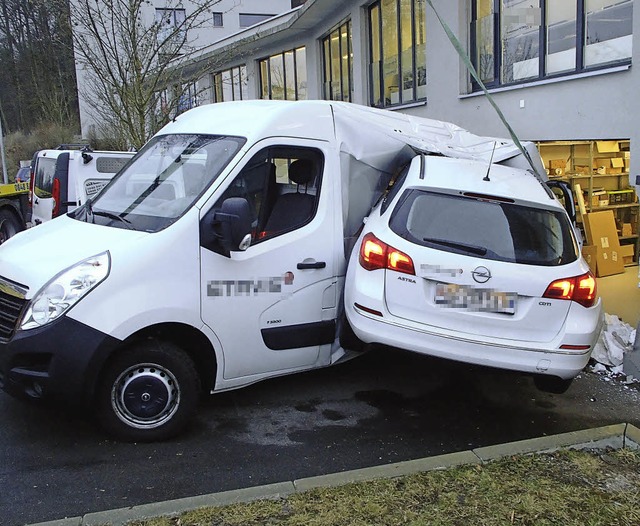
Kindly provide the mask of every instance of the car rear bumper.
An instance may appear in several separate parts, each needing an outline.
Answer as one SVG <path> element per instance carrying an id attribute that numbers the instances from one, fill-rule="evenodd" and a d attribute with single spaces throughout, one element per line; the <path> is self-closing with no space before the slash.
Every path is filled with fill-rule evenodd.
<path id="1" fill-rule="evenodd" d="M 592 346 L 596 343 L 599 329 L 590 337 L 582 337 L 582 342 L 588 339 L 589 349 L 575 350 L 558 349 L 553 342 L 544 347 L 538 343 L 527 345 L 523 342 L 496 341 L 473 339 L 458 333 L 439 333 L 426 327 L 393 317 L 386 312 L 381 316 L 358 309 L 352 303 L 345 306 L 347 317 L 356 335 L 366 343 L 379 343 L 423 354 L 461 362 L 529 373 L 549 375 L 565 379 L 571 379 L 578 375 L 588 363 Z"/>

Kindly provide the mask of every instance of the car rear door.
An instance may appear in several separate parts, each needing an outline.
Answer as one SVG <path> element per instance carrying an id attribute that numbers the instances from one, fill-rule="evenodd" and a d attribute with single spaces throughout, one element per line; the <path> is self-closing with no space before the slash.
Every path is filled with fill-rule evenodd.
<path id="1" fill-rule="evenodd" d="M 567 218 L 562 210 L 554 211 L 425 193 L 420 193 L 411 205 L 411 210 L 394 214 L 391 220 L 392 238 L 386 241 L 412 258 L 417 279 L 387 269 L 385 280 L 385 297 L 388 310 L 395 316 L 432 327 L 455 332 L 460 336 L 500 338 L 525 342 L 548 342 L 555 338 L 563 326 L 571 305 L 570 301 L 543 298 L 548 286 L 556 280 L 574 275 L 579 271 L 575 246 Z M 563 238 L 552 246 L 548 240 Z"/>
<path id="2" fill-rule="evenodd" d="M 54 194 L 57 185 L 59 191 L 59 182 L 55 184 L 55 179 L 65 173 L 69 157 L 68 153 L 50 151 L 46 151 L 38 154 L 35 161 L 34 174 L 34 183 L 31 189 L 32 195 L 32 222 L 36 225 L 52 219 L 55 206 L 55 201 Z M 66 182 L 66 175 L 64 179 Z"/>

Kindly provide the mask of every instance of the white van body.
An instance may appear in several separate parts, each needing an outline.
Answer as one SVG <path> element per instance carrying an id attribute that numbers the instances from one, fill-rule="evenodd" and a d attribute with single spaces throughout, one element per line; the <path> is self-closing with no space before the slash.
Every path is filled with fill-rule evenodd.
<path id="1" fill-rule="evenodd" d="M 340 344 L 344 281 L 349 253 L 367 214 L 395 172 L 417 155 L 415 148 L 444 155 L 518 164 L 520 153 L 511 142 L 474 136 L 450 124 L 328 101 L 245 101 L 201 106 L 179 116 L 160 131 L 95 199 L 73 212 L 16 236 L 0 247 L 0 386 L 15 396 L 85 402 L 95 409 L 104 427 L 115 436 L 130 440 L 159 440 L 179 432 L 195 409 L 198 394 L 238 388 L 269 377 L 331 365 L 351 355 Z M 280 202 L 289 202 L 284 214 L 277 212 Z M 523 177 L 533 177 L 527 171 L 515 170 Z"/>
<path id="2" fill-rule="evenodd" d="M 36 152 L 32 161 L 33 180 L 31 185 L 32 223 L 37 225 L 69 212 L 84 204 L 88 198 L 94 197 L 107 183 L 133 156 L 135 152 L 107 151 L 94 151 L 88 148 L 79 150 L 67 149 L 47 149 Z"/>

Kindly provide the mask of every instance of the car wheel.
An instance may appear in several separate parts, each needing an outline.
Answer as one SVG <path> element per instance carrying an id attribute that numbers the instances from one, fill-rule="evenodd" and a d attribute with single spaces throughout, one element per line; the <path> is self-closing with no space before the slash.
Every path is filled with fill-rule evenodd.
<path id="1" fill-rule="evenodd" d="M 0 210 L 0 244 L 4 243 L 7 240 L 14 235 L 22 230 L 22 226 L 14 214 L 7 210 Z"/>
<path id="2" fill-rule="evenodd" d="M 107 366 L 100 382 L 97 393 L 98 416 L 101 424 L 108 433 L 119 439 L 127 441 L 152 441 L 163 440 L 174 436 L 182 430 L 196 409 L 200 391 L 200 380 L 193 362 L 185 352 L 173 344 L 156 340 L 147 340 L 136 343 L 119 354 Z"/>
<path id="3" fill-rule="evenodd" d="M 541 375 L 534 376 L 534 385 L 541 391 L 556 394 L 563 394 L 568 390 L 574 379 L 562 379 L 558 377 Z"/>

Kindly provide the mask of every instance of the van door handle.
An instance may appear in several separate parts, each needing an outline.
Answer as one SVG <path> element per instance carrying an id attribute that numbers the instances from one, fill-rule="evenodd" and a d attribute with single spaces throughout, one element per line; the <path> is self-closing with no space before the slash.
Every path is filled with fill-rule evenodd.
<path id="1" fill-rule="evenodd" d="M 297 269 L 303 270 L 304 269 L 322 269 L 326 267 L 326 262 L 322 261 L 317 262 L 313 261 L 314 262 L 299 262 L 297 265 Z"/>

